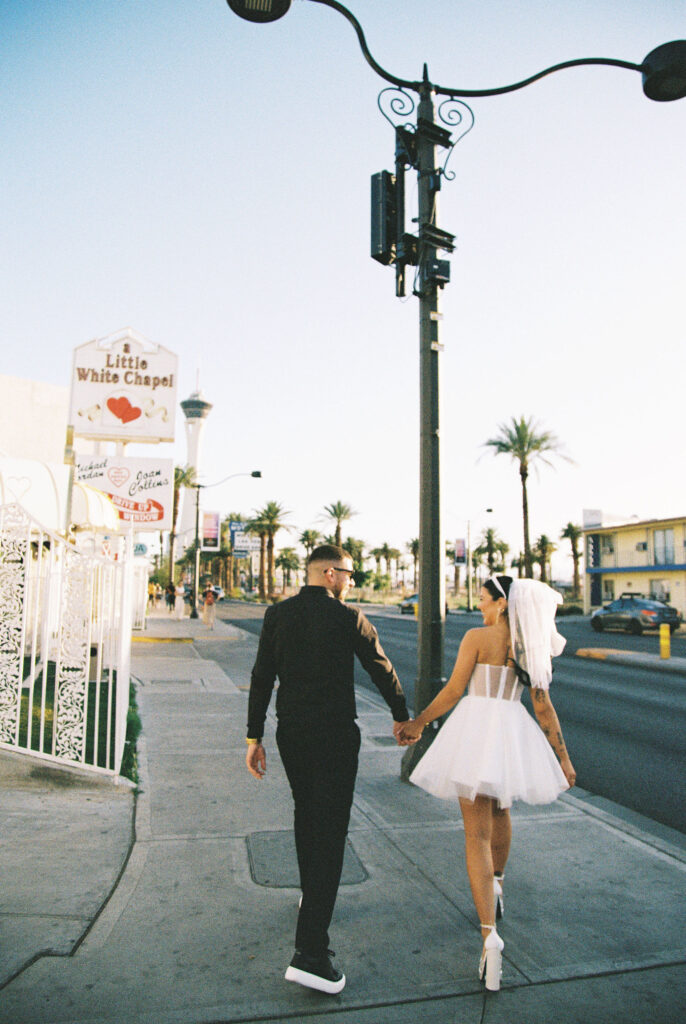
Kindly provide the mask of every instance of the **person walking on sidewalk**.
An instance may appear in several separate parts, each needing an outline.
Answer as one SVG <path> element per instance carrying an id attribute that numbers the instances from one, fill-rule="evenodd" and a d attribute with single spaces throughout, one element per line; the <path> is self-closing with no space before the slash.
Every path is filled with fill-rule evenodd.
<path id="1" fill-rule="evenodd" d="M 411 774 L 410 781 L 441 798 L 459 800 L 464 822 L 467 869 L 484 942 L 478 970 L 488 989 L 499 990 L 503 943 L 496 930 L 496 919 L 503 913 L 502 884 L 511 841 L 510 805 L 517 799 L 534 805 L 552 802 L 577 779 L 548 690 L 552 675 L 551 657 L 562 652 L 565 641 L 555 629 L 554 618 L 560 596 L 543 582 L 500 575 L 485 581 L 479 604 L 485 626 L 467 631 L 462 641 L 453 672 L 446 686 L 417 718 L 400 729 L 399 743 L 416 742 L 425 727 L 459 703 Z M 533 707 L 540 729 L 519 700 L 525 686 L 531 688 Z M 460 700 L 468 685 L 468 695 Z"/>
<path id="2" fill-rule="evenodd" d="M 295 954 L 285 974 L 286 979 L 329 994 L 341 992 L 346 976 L 331 964 L 328 932 L 339 885 L 358 765 L 360 732 L 355 720 L 354 657 L 358 658 L 390 708 L 395 722 L 393 731 L 397 738 L 401 724 L 409 719 L 405 698 L 396 673 L 380 645 L 376 630 L 361 612 L 345 605 L 343 600 L 353 584 L 353 562 L 347 551 L 333 544 L 316 547 L 307 561 L 307 583 L 298 594 L 266 610 L 256 658 L 252 672 L 249 699 L 246 765 L 255 779 L 262 779 L 266 770 L 266 754 L 262 741 L 265 719 L 276 677 L 280 680 L 276 702 L 277 726 L 276 741 L 294 798 L 294 831 L 302 894 L 295 938 Z"/>
<path id="3" fill-rule="evenodd" d="M 212 586 L 208 586 L 203 593 L 203 622 L 212 630 L 214 629 L 216 614 L 216 604 L 215 606 L 216 597 L 215 592 Z"/>

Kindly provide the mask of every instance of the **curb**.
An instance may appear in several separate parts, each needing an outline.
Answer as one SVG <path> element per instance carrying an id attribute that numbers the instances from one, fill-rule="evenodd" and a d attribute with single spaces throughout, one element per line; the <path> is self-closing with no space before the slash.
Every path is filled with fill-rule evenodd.
<path id="1" fill-rule="evenodd" d="M 663 659 L 658 655 L 641 652 L 619 651 L 614 649 L 598 648 L 578 648 L 575 653 L 575 657 L 604 661 L 649 669 L 660 672 L 686 676 L 686 658 L 680 657 L 667 659 Z"/>

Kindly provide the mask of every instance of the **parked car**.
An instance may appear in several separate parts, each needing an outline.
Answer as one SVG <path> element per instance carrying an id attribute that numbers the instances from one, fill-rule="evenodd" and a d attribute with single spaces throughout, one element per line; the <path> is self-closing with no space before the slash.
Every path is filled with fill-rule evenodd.
<path id="1" fill-rule="evenodd" d="M 399 607 L 401 614 L 415 614 L 415 609 L 418 605 L 419 598 L 418 594 L 413 594 L 402 601 Z"/>
<path id="2" fill-rule="evenodd" d="M 215 599 L 217 602 L 223 600 L 225 596 L 225 591 L 221 586 L 217 585 L 213 585 L 212 588 L 215 595 Z"/>
<path id="3" fill-rule="evenodd" d="M 599 633 L 605 629 L 622 629 L 635 634 L 640 634 L 645 629 L 656 629 L 664 623 L 668 624 L 672 633 L 679 627 L 681 618 L 677 609 L 662 602 L 648 599 L 641 594 L 623 593 L 619 598 L 594 612 L 591 617 L 591 627 Z"/>
<path id="4" fill-rule="evenodd" d="M 419 594 L 413 594 L 403 600 L 399 607 L 401 614 L 415 614 L 415 610 L 418 606 L 419 598 Z M 449 608 L 446 602 L 445 611 L 446 617 L 449 613 Z"/>

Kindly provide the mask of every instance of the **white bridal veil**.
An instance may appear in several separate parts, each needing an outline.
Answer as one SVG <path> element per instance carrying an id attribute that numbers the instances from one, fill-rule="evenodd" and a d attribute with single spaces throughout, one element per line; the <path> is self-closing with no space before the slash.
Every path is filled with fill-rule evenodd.
<path id="1" fill-rule="evenodd" d="M 552 676 L 552 657 L 560 655 L 567 641 L 555 629 L 555 614 L 557 605 L 562 603 L 562 596 L 546 584 L 536 580 L 526 579 L 514 579 L 508 593 L 508 614 L 515 659 L 519 666 L 529 674 L 532 687 L 548 690 Z"/>

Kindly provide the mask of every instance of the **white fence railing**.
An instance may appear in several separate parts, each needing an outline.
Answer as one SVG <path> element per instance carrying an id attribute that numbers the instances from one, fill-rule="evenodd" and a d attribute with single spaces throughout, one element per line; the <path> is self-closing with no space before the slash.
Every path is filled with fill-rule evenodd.
<path id="1" fill-rule="evenodd" d="M 18 504 L 0 506 L 0 747 L 26 752 L 37 756 L 117 776 L 124 749 L 129 701 L 133 563 L 130 538 L 117 541 L 121 548 L 115 559 L 88 552 L 40 526 Z"/>

